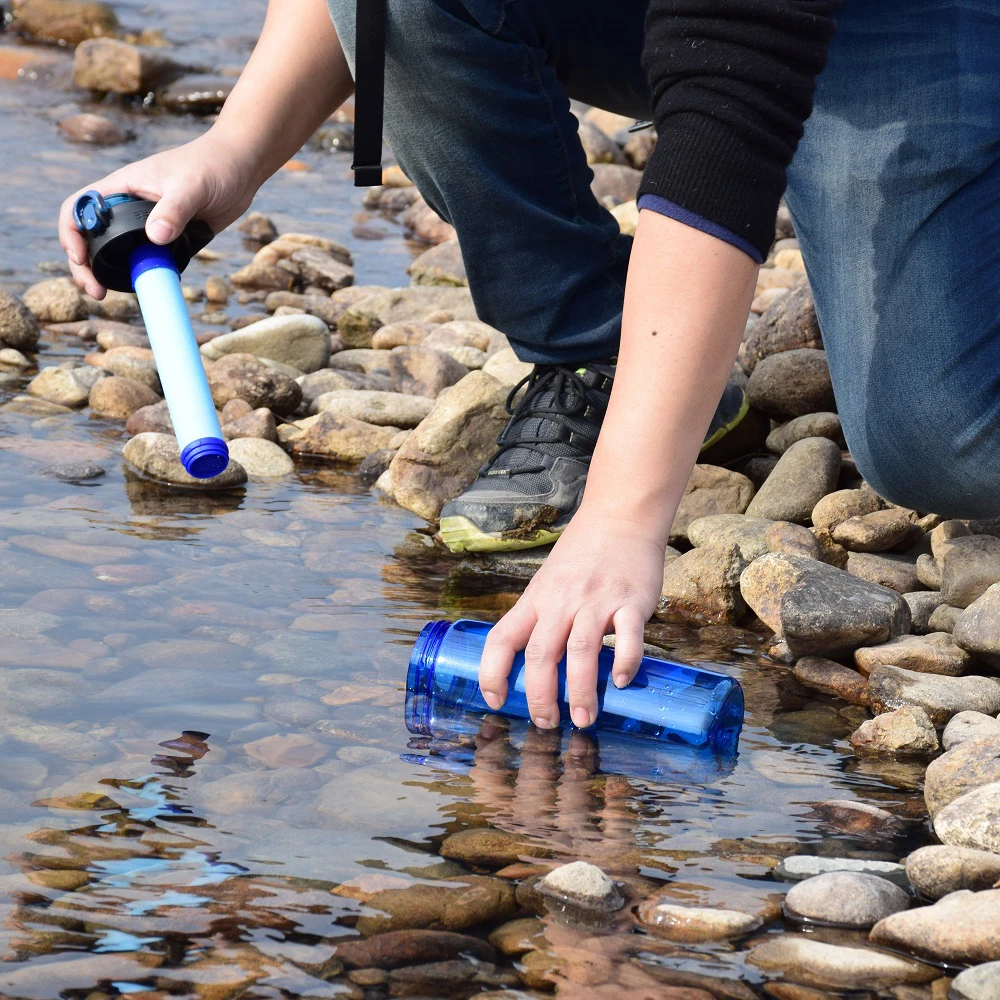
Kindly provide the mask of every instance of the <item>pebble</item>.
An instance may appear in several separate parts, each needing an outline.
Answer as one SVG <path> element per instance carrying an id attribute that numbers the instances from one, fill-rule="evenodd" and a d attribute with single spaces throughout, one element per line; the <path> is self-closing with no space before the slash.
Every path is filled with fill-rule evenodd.
<path id="1" fill-rule="evenodd" d="M 98 381 L 91 390 L 89 396 L 89 405 L 94 415 L 112 419 L 125 420 L 140 408 L 152 405 L 160 400 L 160 395 L 147 386 L 128 378 L 117 376 L 109 376 Z"/>
<path id="2" fill-rule="evenodd" d="M 970 790 L 995 782 L 1000 782 L 1000 735 L 988 735 L 978 739 L 968 740 L 949 750 L 929 764 L 925 777 L 924 796 L 928 811 L 932 818 L 945 806 Z"/>
<path id="3" fill-rule="evenodd" d="M 867 756 L 924 756 L 936 752 L 939 746 L 936 729 L 926 711 L 918 706 L 904 705 L 894 711 L 879 714 L 873 719 L 865 721 L 850 737 L 851 746 L 857 754 Z"/>
<path id="4" fill-rule="evenodd" d="M 378 488 L 401 506 L 432 522 L 437 521 L 442 506 L 472 482 L 479 468 L 494 452 L 496 437 L 507 423 L 509 416 L 505 408 L 507 389 L 495 379 L 482 372 L 470 372 L 444 395 L 402 445 L 387 471 L 378 482 Z M 534 512 L 528 511 L 525 516 L 530 519 Z"/>
<path id="5" fill-rule="evenodd" d="M 898 637 L 878 646 L 861 648 L 855 651 L 854 658 L 859 670 L 867 676 L 876 666 L 890 664 L 907 670 L 952 676 L 961 676 L 972 666 L 972 657 L 954 643 L 948 633 L 936 632 L 921 636 L 906 635 Z"/>
<path id="6" fill-rule="evenodd" d="M 857 579 L 839 569 L 801 556 L 769 552 L 749 565 L 741 577 L 741 592 L 747 603 L 766 624 L 787 643 L 790 653 L 797 657 L 805 655 L 837 656 L 851 653 L 859 647 L 883 642 L 907 631 L 909 626 L 909 609 L 898 594 Z"/>
<path id="7" fill-rule="evenodd" d="M 961 972 L 951 981 L 949 996 L 957 1000 L 1000 1000 L 1000 962 L 989 962 L 972 967 Z"/>
<path id="8" fill-rule="evenodd" d="M 489 827 L 476 827 L 449 835 L 441 844 L 439 852 L 442 857 L 475 867 L 496 870 L 521 860 L 525 857 L 542 858 L 551 856 L 550 850 L 528 838 Z"/>
<path id="9" fill-rule="evenodd" d="M 30 367 L 32 363 L 29 360 L 21 351 L 8 347 L 0 347 L 0 365 L 4 368 L 24 369 Z"/>
<path id="10" fill-rule="evenodd" d="M 325 411 L 373 424 L 407 429 L 416 427 L 433 408 L 434 401 L 423 396 L 412 396 L 399 393 L 356 389 L 346 390 L 342 389 L 324 393 L 316 398 L 309 409 L 314 413 Z"/>
<path id="11" fill-rule="evenodd" d="M 226 469 L 219 475 L 210 479 L 197 479 L 187 474 L 180 460 L 180 451 L 176 438 L 170 435 L 150 432 L 135 435 L 125 444 L 122 454 L 124 459 L 139 472 L 153 479 L 204 490 L 221 490 L 234 488 L 247 482 L 247 473 L 239 464 L 231 459 Z"/>
<path id="12" fill-rule="evenodd" d="M 278 444 L 260 437 L 238 437 L 229 441 L 229 458 L 243 468 L 247 476 L 252 479 L 263 479 L 276 478 L 291 474 L 294 470 L 294 462 Z"/>
<path id="13" fill-rule="evenodd" d="M 784 351 L 763 359 L 753 368 L 747 387 L 747 396 L 751 406 L 773 417 L 788 419 L 821 412 L 833 412 L 836 407 L 825 351 L 807 348 Z"/>
<path id="14" fill-rule="evenodd" d="M 952 846 L 967 847 L 1000 854 L 1000 782 L 995 782 L 972 790 L 956 799 L 943 808 L 934 818 L 934 830 L 941 842 Z"/>
<path id="15" fill-rule="evenodd" d="M 822 989 L 847 990 L 855 989 L 881 990 L 905 984 L 926 984 L 939 977 L 939 970 L 917 961 L 868 948 L 829 944 L 801 935 L 785 934 L 755 946 L 747 957 L 748 963 L 767 972 L 781 973 L 787 980 Z"/>
<path id="16" fill-rule="evenodd" d="M 941 743 L 946 751 L 972 740 L 976 740 L 988 737 L 1000 738 L 1000 720 L 990 715 L 972 711 L 957 713 L 949 722 L 943 731 Z"/>
<path id="17" fill-rule="evenodd" d="M 955 611 L 955 619 L 952 635 L 957 644 L 987 664 L 993 667 L 1000 667 L 1000 585 L 994 585 L 962 612 Z"/>
<path id="18" fill-rule="evenodd" d="M 971 675 L 962 677 L 954 677 L 910 671 L 891 665 L 879 665 L 870 673 L 868 690 L 872 707 L 878 712 L 888 712 L 907 704 L 922 707 L 935 725 L 944 726 L 954 714 L 964 711 L 978 711 L 993 715 L 1000 713 L 1000 683 L 989 677 Z"/>
<path id="19" fill-rule="evenodd" d="M 66 407 L 79 407 L 86 403 L 90 394 L 90 387 L 81 382 L 72 371 L 55 367 L 44 367 L 25 389 L 29 395 Z"/>
<path id="20" fill-rule="evenodd" d="M 0 288 L 0 341 L 9 348 L 21 351 L 34 351 L 37 346 L 40 334 L 37 322 L 31 310 L 16 297 Z"/>
<path id="21" fill-rule="evenodd" d="M 841 664 L 818 656 L 800 657 L 793 670 L 793 676 L 803 685 L 826 694 L 841 697 L 854 705 L 867 705 L 867 680 L 864 675 Z"/>
<path id="22" fill-rule="evenodd" d="M 296 410 L 302 398 L 302 390 L 295 380 L 270 367 L 253 355 L 245 353 L 233 353 L 226 355 L 208 367 L 207 374 L 210 389 L 216 405 L 221 407 L 234 398 L 244 399 L 253 409 L 265 407 L 278 414 L 290 414 Z"/>
<path id="23" fill-rule="evenodd" d="M 843 800 L 829 800 L 818 804 L 813 807 L 811 814 L 826 827 L 857 837 L 862 837 L 866 839 L 893 837 L 905 832 L 905 824 L 890 812 L 868 803 L 847 799 Z"/>
<path id="24" fill-rule="evenodd" d="M 841 469 L 841 450 L 835 443 L 826 438 L 808 438 L 793 444 L 779 459 L 775 467 L 746 510 L 747 515 L 802 524 L 807 523 L 817 502 L 835 487 Z"/>
<path id="25" fill-rule="evenodd" d="M 909 909 L 910 897 L 906 891 L 885 879 L 871 874 L 840 871 L 818 875 L 799 882 L 789 891 L 784 900 L 785 913 L 793 919 L 817 922 L 847 928 L 868 929 L 887 916 Z"/>
<path id="26" fill-rule="evenodd" d="M 902 595 L 910 608 L 911 616 L 911 629 L 914 634 L 921 635 L 936 631 L 930 625 L 931 615 L 944 603 L 944 599 L 939 593 L 932 591 L 916 591 Z"/>
<path id="27" fill-rule="evenodd" d="M 695 943 L 724 940 L 742 937 L 761 927 L 763 923 L 761 916 L 737 910 L 680 905 L 673 901 L 653 898 L 640 903 L 637 913 L 642 924 L 657 937 L 681 943 Z"/>
<path id="28" fill-rule="evenodd" d="M 873 943 L 938 961 L 969 963 L 987 962 L 1000 959 L 1000 890 L 971 891 L 959 890 L 931 905 L 888 916 L 873 927 L 870 936 Z"/>
<path id="29" fill-rule="evenodd" d="M 307 373 L 327 368 L 331 354 L 331 337 L 329 327 L 325 321 L 316 316 L 302 314 L 275 316 L 258 321 L 235 332 L 223 334 L 214 338 L 200 348 L 202 355 L 210 360 L 218 360 L 227 354 L 248 354 L 277 361 Z"/>
<path id="30" fill-rule="evenodd" d="M 906 858 L 906 876 L 920 895 L 933 901 L 959 890 L 981 891 L 992 888 L 1000 879 L 1000 854 L 969 848 L 944 845 L 930 845 L 916 850 Z"/>
<path id="31" fill-rule="evenodd" d="M 845 489 L 830 493 L 817 502 L 811 514 L 813 527 L 828 529 L 832 531 L 840 524 L 852 518 L 867 515 L 880 509 L 879 501 L 868 489 Z"/>
<path id="32" fill-rule="evenodd" d="M 106 474 L 106 470 L 94 462 L 80 461 L 53 464 L 40 469 L 38 474 L 65 481 L 83 481 L 98 478 Z"/>
<path id="33" fill-rule="evenodd" d="M 119 30 L 119 23 L 111 5 L 95 0 L 21 0 L 14 7 L 14 28 L 38 42 L 73 46 L 89 38 L 115 35 Z"/>
<path id="34" fill-rule="evenodd" d="M 179 113 L 211 114 L 219 111 L 231 92 L 236 82 L 234 78 L 209 74 L 187 76 L 168 84 L 157 92 L 156 98 L 159 105 L 168 110 Z"/>
<path id="35" fill-rule="evenodd" d="M 890 880 L 896 884 L 905 887 L 907 883 L 904 866 L 894 862 L 844 858 L 832 858 L 809 855 L 794 855 L 783 859 L 772 872 L 778 877 L 790 881 L 797 881 L 830 872 L 845 872 L 866 873 Z"/>
<path id="36" fill-rule="evenodd" d="M 712 465 L 696 464 L 693 470 L 679 504 L 670 531 L 669 543 L 673 544 L 688 537 L 689 526 L 696 520 L 714 515 L 734 514 L 741 515 L 746 511 L 754 495 L 754 484 L 744 475 Z"/>

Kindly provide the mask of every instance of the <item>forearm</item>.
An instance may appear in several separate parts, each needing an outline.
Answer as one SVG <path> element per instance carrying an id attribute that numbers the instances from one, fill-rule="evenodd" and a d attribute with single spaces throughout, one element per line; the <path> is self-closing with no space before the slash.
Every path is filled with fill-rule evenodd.
<path id="1" fill-rule="evenodd" d="M 353 90 L 352 77 L 324 0 L 269 0 L 265 23 L 256 47 L 210 134 L 228 145 L 250 164 L 258 183 L 262 183 L 300 149 L 318 126 L 348 98 Z"/>
<path id="2" fill-rule="evenodd" d="M 644 210 L 640 215 L 628 275 L 619 358 L 613 392 L 593 459 L 581 511 L 641 524 L 665 544 L 673 518 L 735 359 L 755 286 L 757 265 L 744 253 L 727 243 L 664 216 Z"/>

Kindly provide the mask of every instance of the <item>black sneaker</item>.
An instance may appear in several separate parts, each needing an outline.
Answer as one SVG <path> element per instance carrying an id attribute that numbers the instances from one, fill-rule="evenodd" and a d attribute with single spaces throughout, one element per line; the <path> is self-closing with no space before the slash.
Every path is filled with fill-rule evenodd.
<path id="1" fill-rule="evenodd" d="M 439 532 L 450 551 L 508 551 L 529 548 L 555 542 L 580 505 L 591 459 L 611 393 L 615 369 L 614 361 L 595 361 L 576 367 L 557 365 L 536 365 L 532 373 L 511 389 L 506 406 L 513 417 L 498 439 L 499 451 L 482 469 L 470 488 L 442 509 Z M 737 385 L 729 384 L 703 447 L 714 444 L 742 420 L 748 409 L 744 393 Z M 525 393 L 515 407 L 513 402 L 522 387 Z"/>

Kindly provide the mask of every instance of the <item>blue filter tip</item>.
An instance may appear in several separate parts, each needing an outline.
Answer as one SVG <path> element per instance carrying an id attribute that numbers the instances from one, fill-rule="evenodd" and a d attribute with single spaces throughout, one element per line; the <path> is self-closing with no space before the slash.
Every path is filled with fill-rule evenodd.
<path id="1" fill-rule="evenodd" d="M 205 437 L 190 442 L 181 452 L 180 459 L 187 473 L 193 477 L 201 479 L 209 479 L 221 474 L 226 468 L 229 462 L 229 453 L 227 445 L 221 438 Z"/>

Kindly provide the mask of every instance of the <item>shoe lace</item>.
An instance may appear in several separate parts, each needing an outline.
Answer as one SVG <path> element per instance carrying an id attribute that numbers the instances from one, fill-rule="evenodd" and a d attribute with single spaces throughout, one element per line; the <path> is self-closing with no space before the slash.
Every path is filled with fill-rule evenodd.
<path id="1" fill-rule="evenodd" d="M 536 365 L 532 371 L 513 386 L 507 397 L 505 406 L 512 419 L 497 439 L 498 451 L 487 467 L 493 467 L 506 451 L 520 449 L 546 454 L 542 446 L 554 444 L 554 438 L 528 434 L 512 434 L 526 419 L 572 417 L 581 413 L 588 407 L 587 386 L 578 369 L 559 365 Z M 571 441 L 565 442 L 587 462 L 598 435 L 577 429 L 573 434 L 585 442 L 582 446 Z M 546 465 L 517 464 L 518 473 L 542 472 Z M 514 401 L 523 388 L 525 393 L 515 406 Z"/>

